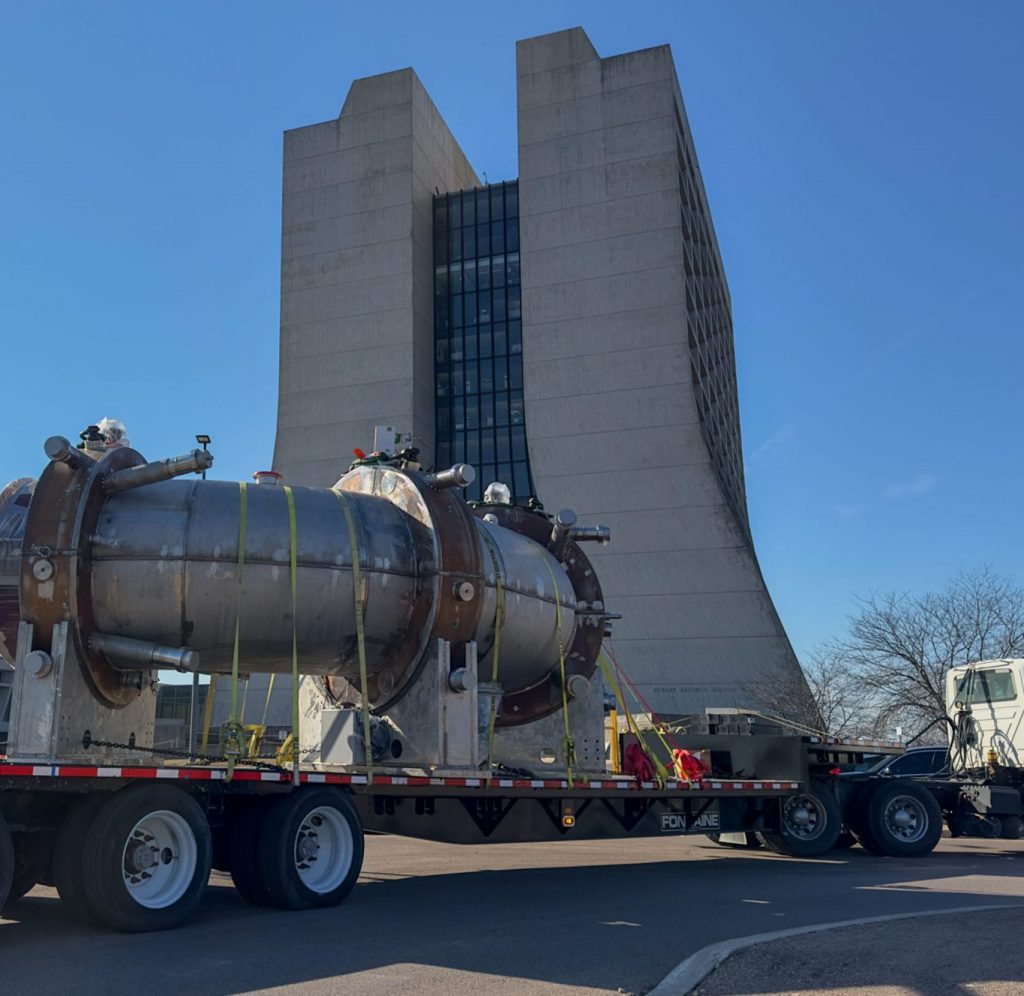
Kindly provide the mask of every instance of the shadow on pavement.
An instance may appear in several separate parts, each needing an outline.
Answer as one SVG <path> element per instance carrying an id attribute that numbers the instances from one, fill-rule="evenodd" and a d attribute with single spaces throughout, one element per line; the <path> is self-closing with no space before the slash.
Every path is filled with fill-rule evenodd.
<path id="1" fill-rule="evenodd" d="M 605 842 L 574 854 L 570 842 L 545 851 L 542 865 L 558 859 L 576 864 L 551 867 L 479 868 L 493 854 L 495 865 L 517 845 L 451 846 L 429 852 L 445 872 L 425 871 L 410 862 L 408 842 L 390 867 L 387 838 L 377 849 L 366 875 L 344 905 L 333 910 L 287 913 L 246 906 L 223 875 L 214 877 L 197 921 L 169 934 L 125 935 L 79 924 L 65 913 L 52 890 L 39 890 L 10 909 L 11 920 L 0 920 L 0 953 L 5 991 L 96 992 L 100 979 L 105 996 L 138 992 L 143 979 L 147 992 L 229 993 L 336 979 L 337 983 L 317 991 L 359 992 L 358 982 L 343 977 L 393 966 L 432 966 L 467 972 L 609 990 L 642 991 L 656 983 L 687 955 L 713 941 L 807 924 L 917 910 L 1007 902 L 1007 889 L 1024 898 L 1024 866 L 1018 849 L 1000 842 L 956 843 L 918 861 L 877 858 L 858 849 L 833 853 L 823 860 L 798 860 L 752 851 L 732 851 L 701 841 Z M 675 848 L 679 860 L 661 860 Z"/>

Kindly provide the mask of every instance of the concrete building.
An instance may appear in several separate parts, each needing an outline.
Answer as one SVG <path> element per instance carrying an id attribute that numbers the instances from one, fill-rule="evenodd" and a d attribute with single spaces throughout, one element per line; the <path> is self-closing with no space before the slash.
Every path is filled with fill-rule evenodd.
<path id="1" fill-rule="evenodd" d="M 760 573 L 748 525 L 728 288 L 670 49 L 665 46 L 602 59 L 579 28 L 517 43 L 519 178 L 483 186 L 411 68 L 354 82 L 338 119 L 286 132 L 284 147 L 280 396 L 275 466 L 291 483 L 330 485 L 348 465 L 353 447 L 367 447 L 378 423 L 411 433 L 427 465 L 463 460 L 478 467 L 479 485 L 502 479 L 520 502 L 535 494 L 549 511 L 570 506 L 586 521 L 610 524 L 614 542 L 595 554 L 610 609 L 622 613 L 611 648 L 656 711 L 670 716 L 755 701 L 758 684 L 797 679 L 797 662 Z"/>

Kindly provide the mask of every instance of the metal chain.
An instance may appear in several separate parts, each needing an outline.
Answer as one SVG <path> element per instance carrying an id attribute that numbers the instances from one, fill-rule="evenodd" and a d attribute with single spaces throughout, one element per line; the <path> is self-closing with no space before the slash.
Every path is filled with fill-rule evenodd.
<path id="1" fill-rule="evenodd" d="M 199 764 L 210 764 L 223 763 L 223 758 L 204 755 L 164 748 L 140 746 L 133 742 L 123 743 L 93 739 L 88 732 L 84 735 L 82 743 L 85 750 L 94 747 L 148 753 L 153 755 L 188 759 Z M 263 761 L 243 760 L 238 763 L 242 766 L 263 770 L 290 774 L 289 768 Z"/>

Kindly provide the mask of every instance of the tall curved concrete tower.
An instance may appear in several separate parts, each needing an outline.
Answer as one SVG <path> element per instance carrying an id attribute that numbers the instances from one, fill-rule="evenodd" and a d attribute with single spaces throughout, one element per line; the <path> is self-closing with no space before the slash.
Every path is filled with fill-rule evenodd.
<path id="1" fill-rule="evenodd" d="M 670 50 L 667 46 L 602 59 L 580 28 L 517 43 L 519 179 L 482 186 L 415 75 L 410 69 L 354 82 L 338 120 L 289 131 L 285 137 L 280 395 L 275 467 L 296 483 L 330 484 L 380 423 L 412 434 L 427 463 L 466 460 L 480 469 L 480 483 L 501 478 L 519 501 L 536 494 L 550 511 L 565 506 L 612 527 L 613 543 L 595 554 L 609 608 L 622 614 L 612 645 L 616 657 L 659 715 L 700 713 L 705 707 L 757 704 L 763 684 L 803 680 L 758 566 L 747 519 L 729 293 Z"/>

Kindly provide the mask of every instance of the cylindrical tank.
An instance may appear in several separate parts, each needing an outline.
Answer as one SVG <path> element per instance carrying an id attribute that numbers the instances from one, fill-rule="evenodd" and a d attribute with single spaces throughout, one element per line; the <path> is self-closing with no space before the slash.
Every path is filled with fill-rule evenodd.
<path id="1" fill-rule="evenodd" d="M 258 485 L 176 479 L 116 490 L 110 486 L 111 475 L 142 463 L 141 457 L 123 449 L 96 462 L 76 457 L 76 467 L 55 458 L 42 477 L 28 526 L 33 550 L 50 551 L 50 565 L 38 570 L 39 555 L 26 558 L 22 575 L 23 615 L 41 624 L 56 622 L 54 580 L 68 577 L 67 601 L 100 698 L 123 704 L 127 684 L 115 673 L 139 664 L 102 653 L 95 633 L 192 651 L 204 673 L 230 673 L 237 629 L 240 672 L 290 673 L 294 635 L 301 674 L 342 677 L 360 686 L 353 565 L 358 560 L 365 634 L 368 701 L 382 712 L 406 692 L 436 639 L 450 640 L 455 667 L 468 641 L 477 643 L 480 677 L 490 677 L 499 606 L 503 614 L 498 675 L 503 689 L 502 723 L 526 722 L 559 707 L 562 674 L 592 674 L 605 620 L 598 586 L 584 554 L 573 544 L 571 571 L 546 548 L 552 526 L 545 516 L 505 507 L 470 510 L 450 478 L 434 478 L 396 464 L 380 463 L 357 467 L 330 489 L 282 486 L 266 475 Z M 74 538 L 46 540 L 61 520 L 76 520 Z M 293 613 L 292 574 L 293 538 L 296 582 Z M 62 565 L 60 546 L 74 551 Z M 244 519 L 244 548 L 238 549 Z"/>

